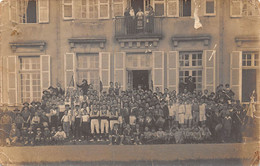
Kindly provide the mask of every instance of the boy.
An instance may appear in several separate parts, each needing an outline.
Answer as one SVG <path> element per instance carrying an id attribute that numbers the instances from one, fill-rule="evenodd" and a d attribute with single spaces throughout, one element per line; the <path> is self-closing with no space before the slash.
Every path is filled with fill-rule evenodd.
<path id="1" fill-rule="evenodd" d="M 134 138 L 134 143 L 135 145 L 139 145 L 142 144 L 141 141 L 141 134 L 142 130 L 141 132 L 139 124 L 136 124 L 135 129 L 133 132 Z"/>
<path id="2" fill-rule="evenodd" d="M 42 133 L 40 128 L 37 128 L 35 139 L 35 143 L 36 145 L 40 145 L 43 139 L 42 137 Z"/>
<path id="3" fill-rule="evenodd" d="M 15 124 L 12 124 L 12 126 L 9 136 L 9 138 L 6 138 L 6 143 L 8 146 L 12 145 L 16 145 L 17 142 L 20 136 L 20 133 L 18 129 L 17 129 Z"/>
<path id="4" fill-rule="evenodd" d="M 186 110 L 185 109 L 185 105 L 184 105 L 182 100 L 179 100 L 178 112 L 179 122 L 180 126 L 183 126 L 184 124 L 184 119 Z"/>
<path id="5" fill-rule="evenodd" d="M 44 129 L 43 136 L 44 144 L 47 145 L 50 143 L 51 139 L 51 135 L 50 131 L 46 126 Z"/>
<path id="6" fill-rule="evenodd" d="M 192 111 L 193 119 L 193 123 L 196 125 L 198 125 L 200 119 L 199 118 L 199 113 L 200 115 L 199 110 L 200 112 L 199 108 L 199 104 L 197 99 L 195 98 L 192 105 Z"/>
<path id="7" fill-rule="evenodd" d="M 90 116 L 87 112 L 87 110 L 84 110 L 83 113 L 81 120 L 81 124 L 82 134 L 84 138 L 84 140 L 88 140 L 89 135 L 90 123 Z"/>
<path id="8" fill-rule="evenodd" d="M 124 144 L 131 145 L 132 143 L 132 139 L 133 141 L 132 137 L 133 135 L 132 130 L 129 124 L 127 124 L 126 127 L 123 132 L 124 138 Z"/>
<path id="9" fill-rule="evenodd" d="M 100 113 L 98 105 L 93 105 L 92 110 L 90 113 L 91 125 L 91 133 L 93 138 L 89 141 L 94 141 L 93 137 L 94 138 L 96 139 L 97 135 L 98 137 L 98 141 L 100 141 L 99 136 L 99 121 L 98 119 L 100 115 Z M 96 131 L 96 136 L 95 133 L 95 129 Z"/>
<path id="10" fill-rule="evenodd" d="M 113 127 L 115 123 L 118 123 L 118 113 L 115 107 L 111 107 L 111 110 L 109 114 L 110 124 L 110 129 L 113 129 Z"/>
<path id="11" fill-rule="evenodd" d="M 199 120 L 201 124 L 205 124 L 206 118 L 206 105 L 203 101 L 205 100 L 202 99 L 199 106 Z"/>
<path id="12" fill-rule="evenodd" d="M 109 112 L 106 107 L 106 105 L 102 105 L 100 113 L 101 123 L 101 131 L 102 139 L 105 140 L 106 140 L 108 136 L 109 126 L 108 120 L 109 118 Z M 104 131 L 104 127 L 105 129 L 105 134 Z"/>
<path id="13" fill-rule="evenodd" d="M 192 115 L 192 106 L 190 102 L 190 100 L 187 100 L 185 105 L 186 109 L 185 114 L 185 125 L 190 128 L 191 127 Z"/>
<path id="14" fill-rule="evenodd" d="M 109 141 L 110 141 L 109 145 L 116 144 L 124 145 L 122 144 L 123 138 L 124 138 L 120 129 L 119 130 L 119 125 L 116 123 L 115 123 L 113 128 L 114 129 L 110 130 Z"/>
<path id="15" fill-rule="evenodd" d="M 61 118 L 61 122 L 63 126 L 63 130 L 65 131 L 67 137 L 69 137 L 70 122 L 70 116 L 68 114 L 67 108 L 66 111 L 64 113 L 63 117 Z"/>
<path id="16" fill-rule="evenodd" d="M 53 136 L 54 140 L 58 143 L 63 143 L 66 138 L 66 135 L 64 131 L 62 131 L 62 127 L 60 125 L 58 128 L 58 132 Z"/>
<path id="17" fill-rule="evenodd" d="M 28 130 L 28 144 L 33 145 L 34 145 L 35 138 L 35 134 L 32 127 L 29 127 Z"/>

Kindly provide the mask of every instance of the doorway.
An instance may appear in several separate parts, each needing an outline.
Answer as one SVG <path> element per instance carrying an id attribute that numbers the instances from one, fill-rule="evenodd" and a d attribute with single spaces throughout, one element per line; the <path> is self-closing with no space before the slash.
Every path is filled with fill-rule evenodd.
<path id="1" fill-rule="evenodd" d="M 150 71 L 148 70 L 129 70 L 128 73 L 128 82 L 130 86 L 129 88 L 136 89 L 138 89 L 138 86 L 142 86 L 140 87 L 144 90 L 149 90 L 149 79 Z"/>
<path id="2" fill-rule="evenodd" d="M 252 94 L 253 90 L 256 90 L 256 70 L 254 69 L 243 69 L 242 72 L 242 102 L 249 102 L 250 100 L 250 95 Z"/>
<path id="3" fill-rule="evenodd" d="M 139 7 L 143 12 L 144 6 L 144 1 L 142 0 L 131 0 L 131 7 L 134 9 L 135 13 L 135 14 L 139 11 Z"/>

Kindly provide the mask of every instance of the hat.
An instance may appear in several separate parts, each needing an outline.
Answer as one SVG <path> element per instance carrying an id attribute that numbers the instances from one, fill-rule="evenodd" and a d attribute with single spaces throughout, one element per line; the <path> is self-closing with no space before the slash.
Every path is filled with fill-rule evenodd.
<path id="1" fill-rule="evenodd" d="M 44 129 L 45 130 L 49 130 L 46 126 Z"/>
<path id="2" fill-rule="evenodd" d="M 36 103 L 37 102 L 33 101 L 32 100 L 31 105 L 36 104 Z"/>
<path id="3" fill-rule="evenodd" d="M 28 105 L 29 107 L 29 103 L 28 102 L 24 102 L 23 105 Z"/>
<path id="4" fill-rule="evenodd" d="M 37 131 L 41 131 L 41 129 L 39 128 L 37 128 Z"/>

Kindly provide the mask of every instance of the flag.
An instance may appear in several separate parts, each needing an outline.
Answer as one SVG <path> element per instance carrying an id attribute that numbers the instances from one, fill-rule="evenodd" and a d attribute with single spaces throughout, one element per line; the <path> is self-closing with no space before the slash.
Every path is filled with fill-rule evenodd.
<path id="1" fill-rule="evenodd" d="M 100 81 L 100 92 L 104 91 L 103 90 L 103 84 L 101 80 Z"/>

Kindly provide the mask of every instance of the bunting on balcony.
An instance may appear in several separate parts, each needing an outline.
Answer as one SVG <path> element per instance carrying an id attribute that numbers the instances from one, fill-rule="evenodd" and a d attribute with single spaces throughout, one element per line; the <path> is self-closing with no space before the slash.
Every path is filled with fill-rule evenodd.
<path id="1" fill-rule="evenodd" d="M 198 0 L 195 0 L 195 4 L 194 15 L 194 20 L 195 20 L 194 24 L 194 28 L 197 29 L 202 28 L 202 25 L 199 18 L 198 13 L 200 6 L 200 4 L 196 1 Z"/>

